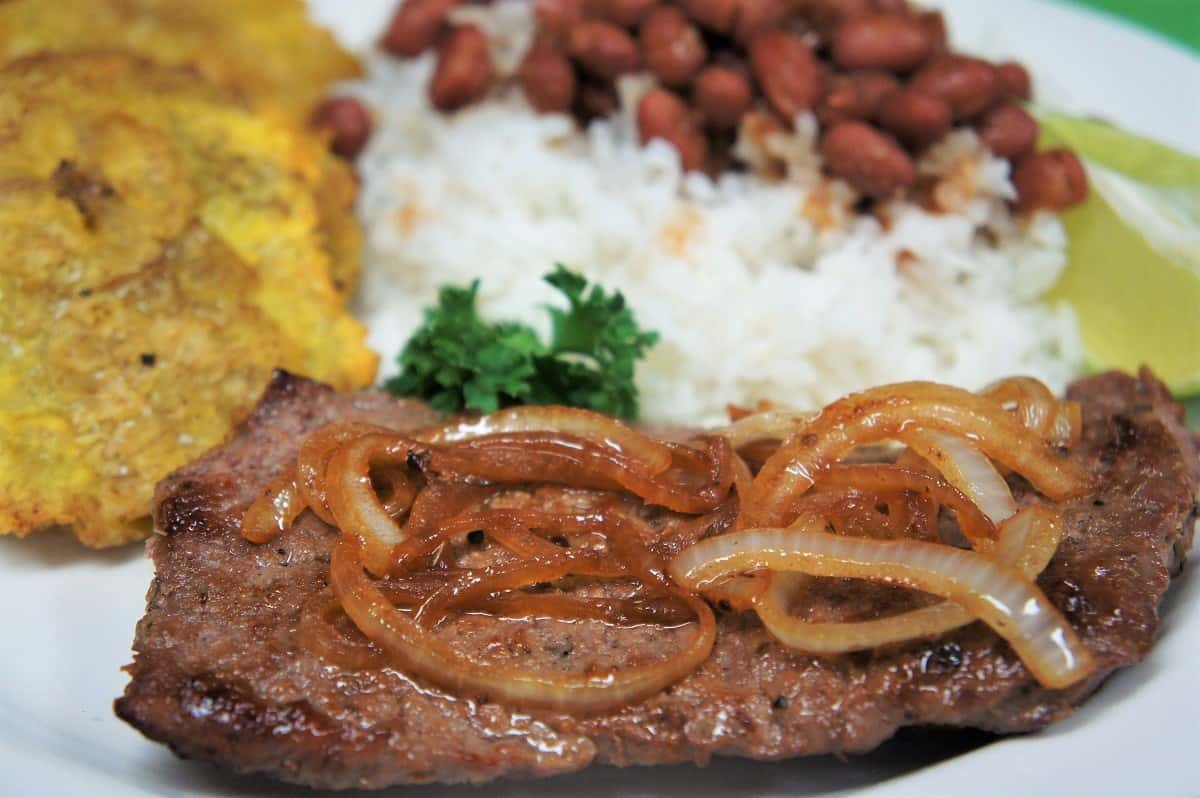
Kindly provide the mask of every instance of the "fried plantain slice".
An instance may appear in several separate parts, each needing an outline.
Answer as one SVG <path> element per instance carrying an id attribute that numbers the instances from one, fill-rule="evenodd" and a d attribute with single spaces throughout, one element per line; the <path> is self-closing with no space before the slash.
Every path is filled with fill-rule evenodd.
<path id="1" fill-rule="evenodd" d="M 115 192 L 100 205 L 108 214 L 141 214 L 153 221 L 163 209 L 156 192 L 116 194 L 115 165 L 128 160 L 135 179 L 138 161 L 148 158 L 140 148 L 77 146 L 76 141 L 120 139 L 111 129 L 148 129 L 159 134 L 194 194 L 194 215 L 260 274 L 255 301 L 299 347 L 293 360 L 279 365 L 344 388 L 358 387 L 373 380 L 378 358 L 363 345 L 365 329 L 342 310 L 343 297 L 334 286 L 328 227 L 317 193 L 329 191 L 330 174 L 346 169 L 313 138 L 283 122 L 249 112 L 185 73 L 115 53 L 22 58 L 0 73 L 0 174 L 32 176 L 53 184 L 64 163 L 82 165 Z M 135 238 L 121 246 L 150 248 L 165 237 L 163 232 L 120 226 L 111 229 L 116 239 Z M 102 239 L 108 229 L 95 214 L 75 225 L 89 243 Z M 26 116 L 49 117 L 29 137 L 19 134 Z M 86 254 L 102 268 L 111 268 L 103 247 Z M 132 262 L 134 268 L 148 259 L 140 251 Z M 52 107 L 58 116 L 35 109 Z"/>
<path id="2" fill-rule="evenodd" d="M 355 213 L 355 206 L 358 190 L 358 183 L 354 174 L 340 159 L 327 157 L 316 194 L 322 236 L 332 260 L 331 274 L 335 289 L 346 300 L 352 295 L 360 281 L 363 245 L 363 234 Z"/>
<path id="3" fill-rule="evenodd" d="M 372 382 L 378 357 L 364 346 L 365 329 L 346 313 L 333 281 L 325 195 L 335 163 L 317 140 L 283 122 L 257 115 L 189 73 L 116 54 L 31 57 L 0 70 L 0 291 L 0 531 L 23 535 L 47 525 L 69 524 L 89 546 L 113 545 L 145 535 L 149 498 L 156 480 L 222 439 L 257 397 L 277 366 L 348 389 Z"/>
<path id="4" fill-rule="evenodd" d="M 137 270 L 71 296 L 48 292 L 19 292 L 11 302 L 11 277 L 0 277 L 0 347 L 5 353 L 0 366 L 0 529 L 23 535 L 51 524 L 71 524 L 77 537 L 88 546 L 112 546 L 145 536 L 144 522 L 156 480 L 222 440 L 251 407 L 277 364 L 286 358 L 287 337 L 246 297 L 252 293 L 258 276 L 215 236 L 196 223 L 164 248 L 163 255 Z"/>
<path id="5" fill-rule="evenodd" d="M 76 290 L 135 271 L 161 253 L 162 245 L 181 233 L 198 211 L 199 197 L 167 136 L 121 111 L 65 108 L 58 103 L 32 101 L 18 109 L 20 124 L 0 143 L 0 174 L 8 181 L 23 181 L 25 190 L 5 192 L 3 213 L 6 222 L 0 230 L 5 252 L 21 252 L 24 256 L 8 260 L 7 269 L 29 289 Z M 44 225 L 23 223 L 21 218 L 46 220 Z"/>
<path id="6" fill-rule="evenodd" d="M 308 113 L 332 82 L 362 75 L 361 65 L 326 30 L 311 23 L 302 0 L 256 0 L 251 4 L 236 0 L 84 0 L 6 0 L 0 3 L 0 64 L 43 52 L 68 53 L 105 51 L 125 52 L 169 65 L 187 66 L 214 86 L 230 91 L 267 115 L 297 127 L 305 127 Z M 357 286 L 361 265 L 361 234 L 352 211 L 357 185 L 349 169 L 337 159 L 327 158 L 321 168 L 325 190 L 318 194 L 325 245 L 331 258 L 335 290 L 345 301 Z M 159 83 L 159 88 L 204 93 L 185 70 L 143 76 L 143 83 Z"/>
<path id="7" fill-rule="evenodd" d="M 0 63 L 41 52 L 70 52 L 99 49 L 120 50 L 172 65 L 191 65 L 207 80 L 237 92 L 262 108 L 277 108 L 295 120 L 302 120 L 331 83 L 361 75 L 361 64 L 326 30 L 312 23 L 301 0 L 52 0 L 6 0 L 0 3 Z"/>

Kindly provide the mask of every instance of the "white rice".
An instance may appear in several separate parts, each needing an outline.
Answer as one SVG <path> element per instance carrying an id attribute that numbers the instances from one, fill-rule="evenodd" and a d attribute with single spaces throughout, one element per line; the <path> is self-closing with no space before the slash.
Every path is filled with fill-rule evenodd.
<path id="1" fill-rule="evenodd" d="M 359 164 L 363 182 L 360 211 L 369 232 L 362 309 L 387 372 L 441 285 L 481 279 L 481 310 L 489 318 L 523 320 L 545 332 L 544 304 L 559 299 L 540 279 L 558 261 L 626 295 L 642 325 L 659 331 L 662 340 L 637 372 L 644 419 L 714 424 L 725 418 L 726 403 L 750 405 L 763 398 L 798 407 L 814 407 L 868 385 L 920 378 L 977 388 L 1000 376 L 1031 373 L 1058 389 L 1079 369 L 1081 353 L 1070 311 L 1038 302 L 1064 266 L 1065 234 L 1055 217 L 1043 214 L 1021 225 L 1004 205 L 1012 195 L 1007 164 L 984 153 L 971 132 L 956 133 L 921 160 L 921 172 L 942 177 L 936 196 L 954 212 L 930 213 L 912 203 L 892 202 L 881 215 L 891 223 L 853 213 L 849 187 L 820 178 L 812 118 L 798 119 L 797 134 L 755 145 L 742 141 L 743 153 L 761 158 L 768 149 L 787 162 L 787 180 L 769 181 L 746 174 L 726 174 L 715 182 L 700 174 L 682 174 L 675 153 L 661 141 L 639 146 L 630 113 L 578 132 L 566 116 L 536 116 L 513 87 L 498 90 L 485 102 L 449 117 L 434 111 L 425 98 L 433 57 L 403 62 L 380 56 L 357 91 L 374 106 L 379 126 Z M 500 70 L 511 71 L 532 27 L 526 1 L 469 7 L 496 42 Z M 625 109 L 631 109 L 646 81 L 632 78 L 621 86 Z"/>

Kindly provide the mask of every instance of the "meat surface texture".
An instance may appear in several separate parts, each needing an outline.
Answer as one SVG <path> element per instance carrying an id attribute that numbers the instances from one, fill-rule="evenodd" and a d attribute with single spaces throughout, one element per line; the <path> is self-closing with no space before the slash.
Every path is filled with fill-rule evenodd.
<path id="1" fill-rule="evenodd" d="M 1137 378 L 1111 373 L 1079 381 L 1069 393 L 1084 406 L 1084 437 L 1073 454 L 1097 477 L 1094 493 L 1065 504 L 1066 537 L 1039 584 L 1075 627 L 1099 664 L 1093 677 L 1066 690 L 1047 690 L 1035 682 L 1009 647 L 980 622 L 937 639 L 837 657 L 811 657 L 786 649 L 767 634 L 752 614 L 718 612 L 719 632 L 712 655 L 697 671 L 651 699 L 593 718 L 516 710 L 477 696 L 453 696 L 389 667 L 354 672 L 322 660 L 299 645 L 296 632 L 303 606 L 327 589 L 329 551 L 337 533 L 306 513 L 294 528 L 269 545 L 252 545 L 238 535 L 241 512 L 275 475 L 290 465 L 304 436 L 332 420 L 366 420 L 403 430 L 430 424 L 435 415 L 421 404 L 374 394 L 336 394 L 322 386 L 280 374 L 234 439 L 160 483 L 154 513 L 159 534 L 148 546 L 158 572 L 149 592 L 147 613 L 137 627 L 130 684 L 115 706 L 119 716 L 181 756 L 324 788 L 379 787 L 396 783 L 482 781 L 500 777 L 536 777 L 578 770 L 598 761 L 627 766 L 706 760 L 716 754 L 771 760 L 808 754 L 867 751 L 908 725 L 955 725 L 1004 732 L 1035 730 L 1067 715 L 1112 672 L 1141 659 L 1155 642 L 1160 601 L 1192 544 L 1199 470 L 1196 442 L 1164 388 L 1146 372 Z M 523 626 L 475 615 L 447 631 L 459 645 L 525 666 L 568 671 L 642 661 L 676 642 L 685 631 L 531 620 Z M 524 488 L 505 500 L 526 505 L 587 504 L 588 493 Z M 656 524 L 678 523 L 669 513 L 653 513 Z"/>

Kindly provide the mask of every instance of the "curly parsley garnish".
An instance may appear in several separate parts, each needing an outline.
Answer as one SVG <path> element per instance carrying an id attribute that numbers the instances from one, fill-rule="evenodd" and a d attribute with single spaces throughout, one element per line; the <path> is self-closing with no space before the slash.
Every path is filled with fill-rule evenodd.
<path id="1" fill-rule="evenodd" d="M 384 384 L 394 394 L 424 398 L 435 408 L 450 412 L 468 409 L 486 413 L 515 404 L 562 404 L 593 409 L 607 414 L 632 419 L 638 415 L 638 393 L 634 381 L 635 365 L 658 340 L 657 333 L 640 329 L 621 292 L 608 293 L 561 265 L 543 278 L 567 298 L 568 308 L 547 306 L 552 328 L 550 345 L 544 344 L 532 328 L 516 322 L 487 322 L 479 316 L 476 304 L 479 279 L 467 287 L 443 286 L 437 306 L 426 309 L 424 324 L 413 334 L 398 357 L 401 373 Z"/>

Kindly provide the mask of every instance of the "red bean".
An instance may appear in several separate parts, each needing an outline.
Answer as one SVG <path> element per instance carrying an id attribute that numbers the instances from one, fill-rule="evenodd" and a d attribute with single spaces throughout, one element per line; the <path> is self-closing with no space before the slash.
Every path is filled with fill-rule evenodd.
<path id="1" fill-rule="evenodd" d="M 470 104 L 482 98 L 491 84 L 494 74 L 489 54 L 486 35 L 475 25 L 464 25 L 453 30 L 440 48 L 438 61 L 429 89 L 430 98 L 434 106 L 443 111 L 451 111 Z"/>
<path id="2" fill-rule="evenodd" d="M 737 17 L 739 0 L 679 0 L 679 4 L 690 17 L 704 27 L 719 33 L 728 34 L 733 30 Z"/>
<path id="3" fill-rule="evenodd" d="M 801 12 L 805 17 L 823 36 L 830 36 L 843 21 L 879 10 L 872 0 L 808 0 L 800 6 Z"/>
<path id="4" fill-rule="evenodd" d="M 564 38 L 571 27 L 584 19 L 584 0 L 535 0 L 534 9 L 539 28 L 543 32 L 559 39 Z"/>
<path id="5" fill-rule="evenodd" d="M 1032 85 L 1030 75 L 1024 66 L 1018 63 L 1009 61 L 997 65 L 996 70 L 1001 89 L 1005 96 L 1028 101 L 1032 96 Z"/>
<path id="6" fill-rule="evenodd" d="M 659 6 L 658 0 L 588 0 L 588 7 L 592 10 L 593 15 L 629 29 L 637 28 L 640 23 L 647 18 L 652 11 Z"/>
<path id="7" fill-rule="evenodd" d="M 310 125 L 316 129 L 327 133 L 330 137 L 330 149 L 339 156 L 348 160 L 356 158 L 368 141 L 372 127 L 372 121 L 368 110 L 360 100 L 350 97 L 332 97 L 324 100 L 314 109 L 309 119 Z"/>
<path id="8" fill-rule="evenodd" d="M 788 7 L 783 0 L 739 0 L 732 34 L 735 41 L 747 48 L 754 38 L 761 33 L 780 28 L 788 17 Z"/>
<path id="9" fill-rule="evenodd" d="M 952 114 L 948 105 L 942 100 L 912 89 L 906 89 L 890 95 L 881 105 L 878 116 L 880 125 L 911 147 L 922 148 L 942 138 L 952 127 Z"/>
<path id="10" fill-rule="evenodd" d="M 861 104 L 868 117 L 872 117 L 876 115 L 885 100 L 899 89 L 899 83 L 896 78 L 885 72 L 866 72 L 851 73 L 850 77 L 858 91 Z"/>
<path id="11" fill-rule="evenodd" d="M 915 181 L 915 167 L 912 160 L 894 139 L 875 128 L 863 123 L 851 121 L 836 124 L 826 132 L 821 143 L 821 152 L 827 168 L 832 174 L 845 180 L 864 195 L 875 198 L 888 198 L 912 186 Z"/>
<path id="12" fill-rule="evenodd" d="M 1021 158 L 1033 152 L 1039 132 L 1038 124 L 1034 118 L 1017 104 L 1002 105 L 987 112 L 980 121 L 978 128 L 980 139 L 997 156 L 1013 160 Z"/>
<path id="13" fill-rule="evenodd" d="M 640 62 L 638 49 L 632 37 L 623 29 L 609 22 L 597 21 L 584 21 L 575 25 L 570 29 L 567 41 L 568 51 L 583 67 L 596 76 L 611 79 L 636 70 Z"/>
<path id="14" fill-rule="evenodd" d="M 870 14 L 850 18 L 837 27 L 832 40 L 832 55 L 835 63 L 846 69 L 874 69 L 902 72 L 912 70 L 928 59 L 933 52 L 934 42 L 926 25 L 917 17 L 895 14 Z"/>
<path id="15" fill-rule="evenodd" d="M 939 11 L 920 12 L 916 17 L 924 27 L 932 44 L 932 54 L 940 56 L 946 53 L 948 48 L 948 35 L 944 15 Z"/>
<path id="16" fill-rule="evenodd" d="M 703 168 L 707 157 L 707 140 L 694 119 L 691 109 L 677 96 L 663 89 L 652 89 L 642 96 L 637 108 L 637 122 L 640 140 L 645 143 L 657 138 L 665 140 L 677 151 L 685 170 L 697 170 Z"/>
<path id="17" fill-rule="evenodd" d="M 398 8 L 380 41 L 381 48 L 390 53 L 404 57 L 415 57 L 434 45 L 444 29 L 449 12 L 457 5 L 457 0 L 406 0 Z"/>
<path id="18" fill-rule="evenodd" d="M 835 77 L 817 107 L 818 118 L 826 127 L 840 121 L 857 120 L 870 120 L 876 116 L 885 99 L 899 89 L 899 81 L 887 72 L 864 71 Z"/>
<path id="19" fill-rule="evenodd" d="M 997 71 L 991 64 L 980 59 L 959 55 L 947 55 L 939 58 L 923 68 L 912 78 L 911 87 L 926 94 L 939 98 L 948 104 L 956 120 L 967 119 L 976 116 L 991 107 L 997 99 L 1000 89 Z"/>
<path id="20" fill-rule="evenodd" d="M 1055 211 L 1064 210 L 1085 200 L 1088 192 L 1088 183 L 1085 169 L 1075 154 L 1069 150 L 1056 149 L 1029 156 L 1018 163 L 1013 174 L 1013 182 L 1018 194 L 1018 209 L 1025 211 L 1041 209 Z"/>
<path id="21" fill-rule="evenodd" d="M 708 66 L 696 78 L 692 87 L 692 101 L 707 121 L 714 127 L 720 129 L 730 129 L 736 127 L 741 118 L 750 108 L 754 99 L 752 86 L 749 80 L 741 71 L 723 66 Z"/>
<path id="22" fill-rule="evenodd" d="M 544 44 L 535 44 L 526 54 L 518 70 L 518 79 L 529 102 L 537 110 L 544 113 L 568 111 L 574 101 L 576 90 L 576 77 L 569 59 L 560 51 Z"/>
<path id="23" fill-rule="evenodd" d="M 760 34 L 751 44 L 750 56 L 753 73 L 773 110 L 791 124 L 799 113 L 813 107 L 823 92 L 824 78 L 822 68 L 808 45 L 798 35 L 776 31 Z"/>
<path id="24" fill-rule="evenodd" d="M 639 33 L 643 61 L 647 67 L 664 85 L 674 87 L 685 86 L 701 68 L 707 58 L 707 49 L 699 31 L 679 8 L 672 6 L 664 6 L 656 9 L 643 21 Z"/>

